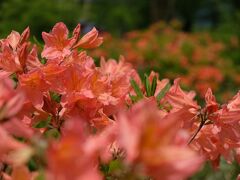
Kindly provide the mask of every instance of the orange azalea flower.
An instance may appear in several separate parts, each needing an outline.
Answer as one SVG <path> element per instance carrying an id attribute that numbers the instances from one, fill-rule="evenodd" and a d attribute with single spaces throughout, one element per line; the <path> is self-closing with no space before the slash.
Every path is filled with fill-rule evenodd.
<path id="1" fill-rule="evenodd" d="M 0 67 L 6 71 L 9 72 L 15 72 L 22 71 L 22 69 L 21 65 L 19 61 L 19 57 L 13 52 L 9 46 L 7 46 L 3 45 L 2 48 L 2 52 L 0 54 Z"/>
<path id="2" fill-rule="evenodd" d="M 4 180 L 32 180 L 36 179 L 36 178 L 38 174 L 39 173 L 34 172 L 30 172 L 28 168 L 25 166 L 14 166 L 12 171 L 11 176 L 6 174 L 6 173 L 3 174 Z"/>
<path id="3" fill-rule="evenodd" d="M 98 37 L 98 32 L 95 27 L 94 29 L 93 27 L 93 29 L 81 38 L 76 44 L 73 48 L 77 48 L 80 47 L 86 49 L 90 49 L 95 48 L 101 45 L 103 41 L 103 38 L 102 37 Z"/>
<path id="4" fill-rule="evenodd" d="M 80 47 L 88 49 L 89 48 L 93 48 L 98 47 L 101 43 L 102 45 L 102 38 L 98 37 L 98 31 L 94 28 L 88 33 L 79 40 L 80 30 L 80 24 L 74 29 L 72 38 L 68 38 L 69 31 L 64 23 L 60 22 L 55 25 L 50 33 L 43 32 L 42 35 L 43 39 L 45 43 L 44 49 L 42 53 L 42 57 L 49 59 L 59 59 L 61 60 L 70 55 L 72 50 L 76 48 Z"/>
<path id="5" fill-rule="evenodd" d="M 180 124 L 182 120 L 182 113 L 187 110 L 181 110 L 177 112 L 168 114 L 162 118 L 161 112 L 156 107 L 155 101 L 143 101 L 131 107 L 133 108 L 129 112 L 120 114 L 117 120 L 117 128 L 118 138 L 120 146 L 126 150 L 127 162 L 131 164 L 139 164 L 144 172 L 156 179 L 182 179 L 186 178 L 198 170 L 202 162 L 202 158 L 187 146 L 187 142 L 183 131 L 179 130 Z"/>
<path id="6" fill-rule="evenodd" d="M 124 58 L 121 56 L 118 63 L 114 60 L 110 59 L 106 62 L 103 58 L 101 59 L 100 66 L 99 70 L 102 76 L 106 78 L 109 85 L 105 92 L 109 92 L 107 93 L 102 93 L 99 97 L 105 106 L 104 107 L 104 112 L 107 114 L 112 114 L 124 104 L 126 99 L 129 92 L 132 88 L 130 84 L 130 79 L 133 79 L 140 83 L 140 79 L 137 73 L 132 67 L 129 63 L 126 63 Z"/>
<path id="7" fill-rule="evenodd" d="M 40 67 L 43 66 L 38 58 L 38 54 L 37 47 L 35 44 L 32 49 L 29 53 L 26 60 L 26 67 L 27 71 L 31 71 Z"/>
<path id="8" fill-rule="evenodd" d="M 59 93 L 63 93 L 64 91 L 65 81 L 66 79 L 64 78 L 67 71 L 65 66 L 61 66 L 56 63 L 55 61 L 50 61 L 52 62 L 49 62 L 45 65 L 39 70 L 40 72 L 43 76 L 44 80 L 49 86 L 48 85 L 49 89 L 47 90 Z"/>
<path id="9" fill-rule="evenodd" d="M 13 169 L 12 176 L 12 180 L 18 179 L 21 180 L 29 180 L 34 178 L 31 178 L 31 174 L 28 169 L 28 168 L 23 166 L 21 167 L 16 167 Z"/>
<path id="10" fill-rule="evenodd" d="M 23 74 L 19 76 L 19 82 L 20 86 L 18 88 L 24 91 L 28 100 L 30 100 L 35 107 L 41 108 L 43 104 L 43 93 L 47 91 L 49 86 L 49 85 L 44 79 L 43 73 L 39 70 L 36 70 L 32 72 L 27 74 Z"/>
<path id="11" fill-rule="evenodd" d="M 25 145 L 19 142 L 12 137 L 0 126 L 0 140 L 1 138 L 0 145 L 0 159 L 1 161 L 4 157 L 4 155 L 5 155 L 12 151 L 25 147 Z M 7 158 L 6 156 L 5 159 Z"/>
<path id="12" fill-rule="evenodd" d="M 28 26 L 23 32 L 21 35 L 17 32 L 16 31 L 12 31 L 10 35 L 5 39 L 3 39 L 0 41 L 0 45 L 2 45 L 6 43 L 8 45 L 14 50 L 15 50 L 20 46 L 26 42 L 29 38 L 30 34 L 30 30 Z"/>
<path id="13" fill-rule="evenodd" d="M 180 88 L 179 83 L 180 79 L 176 79 L 174 82 L 174 84 L 170 89 L 166 95 L 164 99 L 164 100 L 168 102 L 171 106 L 172 107 L 171 112 L 175 112 L 179 110 L 185 109 L 189 109 L 188 110 L 184 115 L 182 126 L 184 128 L 188 128 L 192 127 L 193 123 L 196 121 L 196 117 L 200 108 L 200 107 L 197 103 L 193 98 L 195 97 L 195 92 L 191 91 L 189 92 L 185 92 Z"/>
<path id="14" fill-rule="evenodd" d="M 85 74 L 84 71 L 82 71 L 81 67 L 80 67 L 76 65 L 72 65 L 72 66 L 67 67 L 66 72 L 63 74 L 62 79 L 63 77 L 63 86 L 64 84 L 63 88 L 62 86 L 64 94 L 69 94 L 69 95 L 74 92 L 80 92 L 86 90 L 86 91 L 91 89 L 89 88 L 90 84 L 90 79 L 92 75 L 93 74 Z"/>
<path id="15" fill-rule="evenodd" d="M 33 134 L 33 130 L 26 124 L 24 122 L 24 118 L 22 121 L 18 119 L 14 118 L 2 124 L 2 126 L 8 133 L 17 137 L 31 138 Z"/>
<path id="16" fill-rule="evenodd" d="M 5 79 L 0 79 L 0 93 L 1 91 L 0 98 L 0 120 L 4 119 L 5 118 L 10 118 L 16 115 L 21 109 L 23 105 L 25 98 L 23 92 L 19 91 L 14 89 L 13 82 L 11 82 L 11 80 L 7 78 L 3 78 Z"/>
<path id="17" fill-rule="evenodd" d="M 43 32 L 42 35 L 43 39 L 45 43 L 44 49 L 42 53 L 42 57 L 49 59 L 55 59 L 59 58 L 61 59 L 71 54 L 71 50 L 70 49 L 77 40 L 79 35 L 80 29 L 80 25 L 79 25 L 74 29 L 73 36 L 72 38 L 68 39 L 68 36 L 69 32 L 65 24 L 61 22 L 60 22 L 55 25 L 50 33 Z"/>
<path id="18" fill-rule="evenodd" d="M 167 101 L 172 105 L 174 109 L 178 110 L 184 107 L 185 106 L 189 106 L 196 109 L 199 109 L 199 107 L 195 101 L 192 99 L 195 97 L 195 93 L 193 91 L 189 92 L 188 93 L 183 91 L 180 87 L 179 82 L 180 84 L 180 79 L 176 79 L 174 82 L 174 84 L 169 91 L 166 96 Z"/>
<path id="19" fill-rule="evenodd" d="M 86 51 L 83 51 L 79 53 L 78 52 L 77 50 L 74 50 L 70 56 L 66 58 L 62 65 L 67 66 L 79 66 L 80 69 L 87 75 L 92 73 L 92 72 L 95 68 L 94 59 L 87 55 Z"/>
<path id="20" fill-rule="evenodd" d="M 131 78 L 138 77 L 136 71 L 132 69 L 130 65 L 125 63 L 121 59 L 119 63 L 113 60 L 106 62 L 103 59 L 101 62 L 101 66 L 98 68 L 94 68 L 91 64 L 91 60 L 84 58 L 81 64 L 76 62 L 72 64 L 64 64 L 68 66 L 67 72 L 63 76 L 66 82 L 64 83 L 66 90 L 61 92 L 65 92 L 63 98 L 63 103 L 67 113 L 71 106 L 80 108 L 83 112 L 87 113 L 93 118 L 101 107 L 106 115 L 111 115 L 115 113 L 120 107 L 124 105 L 125 100 L 128 93 L 131 88 L 130 83 L 129 84 Z"/>
<path id="21" fill-rule="evenodd" d="M 236 95 L 228 104 L 224 105 L 221 109 L 217 103 L 210 89 L 209 89 L 206 94 L 205 98 L 206 104 L 205 110 L 207 114 L 206 120 L 209 121 L 201 130 L 193 142 L 193 146 L 198 150 L 205 155 L 207 159 L 211 160 L 214 167 L 217 168 L 219 164 L 220 160 L 220 156 L 223 156 L 230 164 L 234 159 L 232 151 L 239 149 L 240 145 L 239 141 L 240 135 L 240 118 L 239 116 L 240 110 L 238 106 L 239 104 L 239 94 Z"/>
<path id="22" fill-rule="evenodd" d="M 85 150 L 85 145 L 87 141 L 87 138 L 84 133 L 84 126 L 80 123 L 83 121 L 70 120 L 65 126 L 64 131 L 64 135 L 59 142 L 55 142 L 49 147 L 47 155 L 48 159 L 48 179 L 52 180 L 63 179 L 61 180 L 76 179 L 88 179 L 93 180 L 102 179 L 97 169 L 97 159 L 90 153 Z"/>
<path id="23" fill-rule="evenodd" d="M 112 125 L 114 121 L 107 116 L 107 115 L 103 113 L 103 109 L 101 109 L 98 111 L 98 115 L 94 118 L 91 120 L 93 124 L 93 126 L 97 128 L 99 130 L 104 129 L 106 127 L 111 125 L 111 123 Z"/>
<path id="24" fill-rule="evenodd" d="M 5 71 L 13 73 L 14 72 L 20 73 L 25 72 L 28 70 L 31 70 L 37 67 L 41 66 L 41 64 L 38 58 L 37 53 L 37 49 L 35 45 L 30 51 L 30 42 L 28 42 L 28 37 L 29 39 L 30 31 L 27 27 L 21 35 L 18 32 L 14 31 L 5 39 L 1 40 L 0 46 L 0 50 L 2 51 L 0 54 L 0 67 Z"/>

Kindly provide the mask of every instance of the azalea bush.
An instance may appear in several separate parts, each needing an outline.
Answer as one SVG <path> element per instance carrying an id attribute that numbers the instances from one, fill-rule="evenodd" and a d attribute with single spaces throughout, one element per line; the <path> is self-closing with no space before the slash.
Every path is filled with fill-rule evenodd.
<path id="1" fill-rule="evenodd" d="M 211 87 L 216 94 L 218 99 L 223 102 L 230 98 L 235 93 L 236 93 L 240 84 L 239 77 L 239 61 L 240 57 L 239 50 L 239 37 L 235 33 L 227 34 L 225 30 L 224 33 L 215 33 L 203 32 L 187 33 L 181 31 L 181 23 L 177 21 L 173 21 L 169 24 L 162 22 L 157 23 L 145 30 L 137 31 L 133 31 L 125 34 L 122 38 L 118 38 L 107 33 L 103 34 L 105 42 L 100 48 L 93 50 L 90 54 L 97 59 L 101 56 L 106 57 L 116 57 L 120 54 L 124 55 L 126 61 L 132 63 L 136 69 L 140 70 L 140 72 L 149 72 L 153 69 L 160 74 L 161 77 L 165 77 L 172 80 L 177 77 L 181 77 L 183 86 L 188 89 L 194 89 L 203 98 L 209 86 Z"/>
<path id="2" fill-rule="evenodd" d="M 196 93 L 192 91 L 183 91 L 180 86 L 180 79 L 175 79 L 173 83 L 166 79 L 160 79 L 159 74 L 153 71 L 141 79 L 136 71 L 121 55 L 118 61 L 101 59 L 98 67 L 94 62 L 94 59 L 87 54 L 86 50 L 96 48 L 102 44 L 103 39 L 95 28 L 83 36 L 79 33 L 82 27 L 78 24 L 71 35 L 65 24 L 60 22 L 56 24 L 49 33 L 43 31 L 42 36 L 45 43 L 43 47 L 29 41 L 30 31 L 28 27 L 22 34 L 12 30 L 10 35 L 0 41 L 0 79 L 0 173 L 1 179 L 47 179 L 51 180 L 84 179 L 94 180 L 101 179 L 155 179 L 172 180 L 189 178 L 202 169 L 204 163 L 209 162 L 213 168 L 218 169 L 221 157 L 229 164 L 240 161 L 240 92 L 231 99 L 222 105 L 218 103 L 210 88 L 205 92 L 205 103 L 202 107 L 195 99 Z"/>

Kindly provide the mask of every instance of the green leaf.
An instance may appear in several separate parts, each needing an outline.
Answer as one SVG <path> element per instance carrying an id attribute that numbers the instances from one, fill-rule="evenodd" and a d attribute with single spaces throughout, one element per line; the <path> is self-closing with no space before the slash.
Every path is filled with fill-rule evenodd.
<path id="1" fill-rule="evenodd" d="M 109 170 L 109 165 L 107 164 L 100 164 L 99 168 L 100 170 L 103 174 L 107 175 Z"/>
<path id="2" fill-rule="evenodd" d="M 37 46 L 39 46 L 42 50 L 43 48 L 43 44 L 39 42 L 35 36 L 33 36 L 33 40 L 35 44 L 36 42 Z"/>
<path id="3" fill-rule="evenodd" d="M 41 64 L 46 64 L 47 60 L 43 58 L 41 59 L 40 60 Z"/>
<path id="4" fill-rule="evenodd" d="M 33 171 L 37 170 L 38 166 L 34 159 L 30 159 L 28 163 L 28 168 L 32 171 Z"/>
<path id="5" fill-rule="evenodd" d="M 118 160 L 114 160 L 110 162 L 109 166 L 108 173 L 110 173 L 116 170 L 121 168 L 121 166 L 122 166 L 120 161 Z"/>
<path id="6" fill-rule="evenodd" d="M 151 96 L 154 96 L 156 90 L 157 84 L 157 76 L 154 76 L 153 81 L 152 79 L 151 92 Z"/>
<path id="7" fill-rule="evenodd" d="M 34 125 L 32 126 L 35 128 L 46 128 L 49 124 L 51 120 L 51 116 L 50 116 L 46 119 L 48 120 L 43 120 L 38 122 Z"/>
<path id="8" fill-rule="evenodd" d="M 58 103 L 60 103 L 61 99 L 61 95 L 57 93 L 50 91 L 49 94 L 50 92 L 51 99 Z"/>
<path id="9" fill-rule="evenodd" d="M 144 83 L 146 90 L 147 97 L 150 97 L 151 95 L 151 86 L 147 75 L 145 73 L 144 78 Z"/>
<path id="10" fill-rule="evenodd" d="M 139 99 L 143 98 L 143 94 L 140 88 L 136 82 L 134 82 L 136 81 L 132 79 L 130 80 L 131 86 L 132 86 L 134 90 L 137 95 L 137 96 Z"/>
<path id="11" fill-rule="evenodd" d="M 16 73 L 14 73 L 10 75 L 10 77 L 14 82 L 14 89 L 16 89 L 18 84 L 18 78 Z"/>
<path id="12" fill-rule="evenodd" d="M 50 129 L 44 132 L 44 136 L 47 138 L 51 138 L 58 139 L 60 136 L 60 132 L 55 128 L 51 129 Z"/>
<path id="13" fill-rule="evenodd" d="M 169 90 L 171 86 L 169 83 L 167 84 L 166 85 L 158 94 L 156 98 L 157 98 L 157 99 L 158 104 L 161 100 L 166 94 Z"/>
<path id="14" fill-rule="evenodd" d="M 46 179 L 45 176 L 44 170 L 40 170 L 37 177 L 35 177 L 35 180 L 45 180 Z"/>
<path id="15" fill-rule="evenodd" d="M 132 102 L 134 103 L 138 101 L 138 97 L 136 96 L 132 96 L 134 95 L 129 94 L 129 96 Z"/>

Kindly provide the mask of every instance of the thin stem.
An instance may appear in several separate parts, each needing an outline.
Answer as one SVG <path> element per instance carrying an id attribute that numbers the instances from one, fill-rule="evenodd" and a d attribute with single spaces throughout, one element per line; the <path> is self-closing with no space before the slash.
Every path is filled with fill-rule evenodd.
<path id="1" fill-rule="evenodd" d="M 205 124 L 206 120 L 206 116 L 204 114 L 204 117 L 201 113 L 200 116 L 201 121 L 199 126 L 197 130 L 189 141 L 188 144 L 189 145 L 195 138 Z"/>

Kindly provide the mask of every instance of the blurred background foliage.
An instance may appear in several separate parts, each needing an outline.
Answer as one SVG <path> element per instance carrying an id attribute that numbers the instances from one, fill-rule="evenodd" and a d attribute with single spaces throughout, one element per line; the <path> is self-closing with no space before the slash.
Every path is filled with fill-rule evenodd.
<path id="1" fill-rule="evenodd" d="M 103 34 L 105 43 L 99 48 L 89 53 L 97 60 L 101 56 L 117 58 L 121 53 L 125 56 L 126 60 L 134 64 L 138 69 L 141 75 L 149 73 L 152 68 L 160 74 L 160 79 L 167 78 L 173 79 L 181 75 L 183 79 L 183 86 L 187 89 L 193 89 L 203 96 L 207 86 L 213 88 L 218 100 L 225 102 L 230 97 L 238 91 L 240 84 L 240 0 L 0 0 L 0 38 L 4 37 L 14 30 L 21 32 L 28 26 L 31 28 L 31 34 L 41 41 L 41 31 L 50 31 L 56 22 L 63 21 L 71 31 L 75 27 L 77 23 L 81 23 L 83 33 L 89 31 L 95 25 Z M 234 179 L 240 171 L 240 167 L 235 162 L 232 166 L 222 160 L 220 171 L 213 171 L 208 163 L 203 170 L 190 179 L 194 180 L 201 179 Z"/>
<path id="2" fill-rule="evenodd" d="M 125 32 L 136 29 L 146 28 L 151 24 L 160 20 L 168 22 L 172 19 L 178 19 L 182 21 L 183 25 L 182 29 L 185 31 L 192 31 L 216 29 L 227 32 L 237 31 L 239 34 L 239 23 L 235 23 L 239 20 L 240 0 L 175 0 L 93 0 L 0 0 L 0 37 L 4 36 L 13 29 L 20 31 L 24 29 L 24 28 L 29 25 L 34 35 L 39 35 L 43 30 L 48 31 L 52 25 L 59 21 L 64 21 L 71 29 L 76 23 L 81 22 L 89 26 L 94 25 L 101 29 L 112 33 L 116 35 L 121 35 Z"/>
<path id="3" fill-rule="evenodd" d="M 66 22 L 67 26 L 74 27 L 79 20 L 80 11 L 78 7 L 76 2 L 71 0 L 2 0 L 0 3 L 0 32 L 1 36 L 6 36 L 13 29 L 21 32 L 24 29 L 28 26 L 30 26 L 31 31 L 33 35 L 40 37 L 43 30 L 45 31 L 50 30 L 55 23 L 61 21 Z"/>

